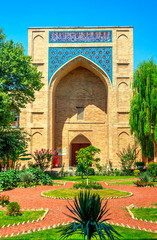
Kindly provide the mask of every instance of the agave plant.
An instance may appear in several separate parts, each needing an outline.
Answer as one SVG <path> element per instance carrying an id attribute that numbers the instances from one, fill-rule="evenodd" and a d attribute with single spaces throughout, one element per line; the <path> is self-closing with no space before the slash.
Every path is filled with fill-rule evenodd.
<path id="1" fill-rule="evenodd" d="M 66 206 L 69 211 L 71 212 L 72 216 L 65 214 L 74 220 L 74 222 L 73 222 L 61 229 L 60 228 L 61 234 L 61 239 L 66 239 L 73 234 L 80 233 L 84 238 L 85 239 L 90 240 L 94 237 L 99 236 L 100 239 L 114 239 L 116 234 L 117 235 L 121 236 L 120 235 L 110 224 L 106 223 L 105 222 L 110 219 L 107 217 L 111 214 L 108 213 L 109 209 L 107 209 L 107 200 L 104 205 L 103 205 L 99 195 L 94 193 L 95 194 L 91 194 L 90 191 L 80 191 L 79 196 L 74 198 L 73 204 L 75 205 L 73 205 L 69 203 L 70 207 Z"/>

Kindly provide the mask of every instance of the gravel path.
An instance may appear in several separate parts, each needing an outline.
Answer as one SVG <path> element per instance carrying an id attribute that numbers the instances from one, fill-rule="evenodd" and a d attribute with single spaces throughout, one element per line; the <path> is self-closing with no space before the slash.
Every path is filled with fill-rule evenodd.
<path id="1" fill-rule="evenodd" d="M 10 201 L 17 201 L 20 205 L 22 209 L 31 209 L 48 208 L 49 212 L 43 220 L 38 222 L 32 223 L 21 224 L 18 226 L 12 226 L 8 227 L 0 228 L 0 236 L 6 236 L 7 234 L 11 235 L 13 233 L 18 234 L 16 233 L 20 232 L 37 229 L 60 223 L 70 221 L 70 219 L 62 213 L 67 212 L 66 207 L 68 203 L 67 200 L 51 199 L 41 197 L 41 192 L 44 191 L 54 189 L 59 189 L 63 188 L 72 187 L 73 183 L 67 182 L 65 186 L 38 186 L 34 188 L 20 189 L 15 189 L 8 191 L 2 193 L 10 197 Z M 126 210 L 126 206 L 133 204 L 139 207 L 150 207 L 152 203 L 157 203 L 157 187 L 152 188 L 148 187 L 143 188 L 139 188 L 135 186 L 106 186 L 104 183 L 104 187 L 119 190 L 131 192 L 133 193 L 133 196 L 125 198 L 117 199 L 112 199 L 108 201 L 108 207 L 110 208 L 111 218 L 110 222 L 122 224 L 136 227 L 144 228 L 148 230 L 157 231 L 157 223 L 149 223 L 142 221 L 132 219 L 129 214 Z"/>

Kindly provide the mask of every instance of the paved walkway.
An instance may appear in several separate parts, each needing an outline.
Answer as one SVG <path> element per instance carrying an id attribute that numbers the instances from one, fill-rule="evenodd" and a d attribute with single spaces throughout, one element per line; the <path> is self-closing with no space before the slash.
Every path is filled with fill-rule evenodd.
<path id="1" fill-rule="evenodd" d="M 66 205 L 68 204 L 67 200 L 52 199 L 46 198 L 40 196 L 42 191 L 71 187 L 72 187 L 73 183 L 67 182 L 65 186 L 38 186 L 34 188 L 20 189 L 16 189 L 4 192 L 2 193 L 9 196 L 11 201 L 17 201 L 20 205 L 22 209 L 30 209 L 49 208 L 49 212 L 43 220 L 38 222 L 32 223 L 27 223 L 23 225 L 0 228 L 0 236 L 6 236 L 7 234 L 11 235 L 13 233 L 17 234 L 19 232 L 27 231 L 31 229 L 36 229 L 51 226 L 55 224 L 66 222 L 72 220 L 62 213 L 67 212 Z M 108 201 L 108 207 L 110 208 L 111 218 L 110 222 L 122 224 L 137 227 L 144 228 L 148 230 L 157 231 L 157 223 L 149 223 L 142 221 L 132 219 L 129 214 L 126 210 L 126 206 L 133 204 L 139 207 L 148 207 L 152 204 L 157 202 L 157 187 L 153 188 L 148 187 L 144 188 L 139 188 L 135 186 L 106 186 L 104 183 L 104 187 L 119 190 L 131 192 L 133 193 L 133 196 L 125 198 L 117 199 L 112 199 Z"/>

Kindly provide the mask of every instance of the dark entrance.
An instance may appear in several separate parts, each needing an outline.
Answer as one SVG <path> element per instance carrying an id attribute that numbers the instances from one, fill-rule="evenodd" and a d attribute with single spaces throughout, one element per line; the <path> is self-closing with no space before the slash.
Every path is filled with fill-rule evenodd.
<path id="1" fill-rule="evenodd" d="M 71 164 L 72 166 L 76 166 L 78 164 L 76 160 L 76 151 L 78 151 L 82 148 L 85 148 L 91 145 L 90 143 L 73 143 L 71 144 L 72 150 L 72 157 L 71 161 L 72 159 Z"/>

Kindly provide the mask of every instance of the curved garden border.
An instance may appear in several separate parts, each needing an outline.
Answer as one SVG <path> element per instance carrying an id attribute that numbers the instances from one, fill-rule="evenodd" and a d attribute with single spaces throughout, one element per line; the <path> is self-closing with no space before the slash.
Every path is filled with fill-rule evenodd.
<path id="1" fill-rule="evenodd" d="M 21 222 L 14 224 L 2 225 L 4 226 L 0 227 L 0 228 L 11 227 L 9 226 L 14 226 L 18 225 L 16 226 L 22 225 L 26 223 L 31 223 L 42 221 L 48 213 L 49 211 L 49 209 L 48 208 L 44 209 L 42 208 L 40 209 L 24 209 L 21 211 L 39 211 L 44 210 L 45 212 L 43 215 L 36 220 L 30 221 L 29 220 L 26 222 L 25 221 L 21 223 Z"/>
<path id="2" fill-rule="evenodd" d="M 145 219 L 146 220 L 136 218 L 131 210 L 131 209 L 136 208 L 140 208 L 133 205 L 135 204 L 132 204 L 126 207 L 126 208 L 129 213 L 131 217 L 131 218 L 136 220 L 141 221 L 152 223 L 157 223 L 157 221 L 153 222 L 154 221 L 148 221 Z M 142 207 L 145 208 L 157 208 L 155 207 Z"/>
<path id="3" fill-rule="evenodd" d="M 75 199 L 73 198 L 67 197 L 69 198 L 65 197 L 60 197 L 46 196 L 44 194 L 45 192 L 54 191 L 52 190 L 48 190 L 50 191 L 45 191 L 41 192 L 41 196 L 47 198 L 58 199 L 67 200 L 71 200 Z M 122 191 L 130 194 L 126 196 L 115 197 L 101 198 L 102 200 L 117 199 L 129 197 L 133 196 L 133 193 L 132 192 Z"/>

